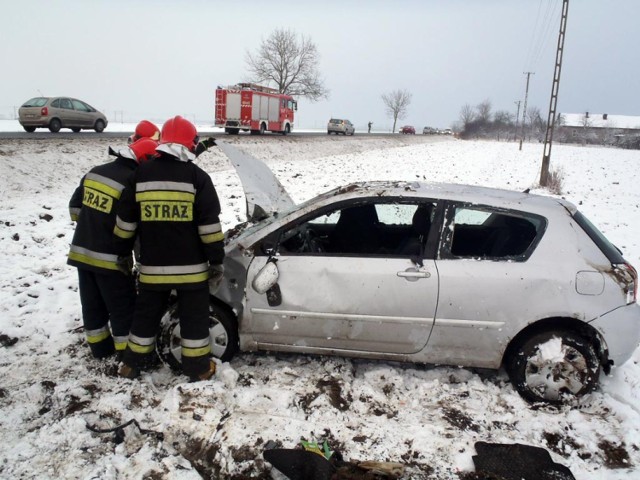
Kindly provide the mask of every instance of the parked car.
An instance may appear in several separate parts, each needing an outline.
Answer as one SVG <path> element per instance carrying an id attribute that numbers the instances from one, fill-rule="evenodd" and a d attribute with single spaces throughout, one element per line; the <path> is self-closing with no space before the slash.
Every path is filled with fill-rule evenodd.
<path id="1" fill-rule="evenodd" d="M 404 125 L 399 131 L 399 133 L 404 134 L 415 134 L 415 129 L 414 127 L 409 125 Z"/>
<path id="2" fill-rule="evenodd" d="M 220 148 L 230 157 L 244 185 L 249 221 L 226 232 L 225 278 L 220 289 L 210 296 L 211 343 L 213 355 L 226 362 L 238 351 L 280 351 L 496 369 L 504 366 L 516 390 L 527 400 L 561 403 L 595 389 L 601 372 L 628 361 L 640 340 L 640 308 L 637 303 L 638 274 L 622 255 L 574 205 L 562 199 L 512 191 L 464 185 L 409 182 L 363 182 L 335 189 L 296 206 L 265 164 L 220 141 Z M 159 353 L 171 366 L 180 367 L 179 318 L 173 305 L 163 319 Z"/>
<path id="3" fill-rule="evenodd" d="M 335 133 L 336 134 L 342 133 L 344 135 L 354 135 L 355 131 L 354 125 L 350 121 L 346 119 L 336 119 L 332 118 L 328 123 L 327 128 L 327 134 Z"/>
<path id="4" fill-rule="evenodd" d="M 77 133 L 82 129 L 91 129 L 101 133 L 106 127 L 108 123 L 106 116 L 85 102 L 74 98 L 66 97 L 35 97 L 24 103 L 19 109 L 19 122 L 27 132 L 34 132 L 36 128 L 47 128 L 52 132 L 57 132 L 62 128 L 68 128 Z"/>
<path id="5" fill-rule="evenodd" d="M 422 133 L 425 134 L 437 134 L 438 132 L 438 130 L 432 127 L 425 126 Z"/>

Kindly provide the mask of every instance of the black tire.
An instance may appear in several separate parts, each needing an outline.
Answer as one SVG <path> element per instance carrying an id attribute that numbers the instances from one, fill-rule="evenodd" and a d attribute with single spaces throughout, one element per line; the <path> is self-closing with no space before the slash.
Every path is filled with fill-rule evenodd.
<path id="1" fill-rule="evenodd" d="M 513 349 L 506 361 L 506 368 L 513 386 L 525 400 L 533 403 L 540 402 L 556 405 L 569 403 L 574 399 L 595 389 L 598 384 L 601 367 L 601 362 L 592 341 L 574 332 L 565 330 L 558 330 L 534 334 Z M 542 345 L 548 353 L 541 352 Z"/>
<path id="2" fill-rule="evenodd" d="M 231 135 L 238 135 L 239 133 L 239 129 L 237 128 L 228 128 L 228 129 L 227 133 Z"/>
<path id="3" fill-rule="evenodd" d="M 82 129 L 78 127 L 74 127 L 70 129 L 75 133 L 79 133 L 81 130 Z"/>
<path id="4" fill-rule="evenodd" d="M 62 125 L 60 120 L 56 118 L 50 120 L 49 127 L 48 127 L 51 132 L 56 133 L 60 131 Z"/>
<path id="5" fill-rule="evenodd" d="M 282 133 L 284 134 L 282 135 L 286 135 L 290 134 L 291 130 L 291 128 L 289 124 L 286 124 L 284 129 Z"/>
<path id="6" fill-rule="evenodd" d="M 212 356 L 224 361 L 228 361 L 237 353 L 239 344 L 238 339 L 238 329 L 236 320 L 228 311 L 214 303 L 209 304 L 210 335 Z M 157 345 L 157 352 L 161 359 L 173 369 L 178 371 L 182 369 L 181 359 L 180 332 L 179 318 L 177 312 L 177 303 L 172 303 L 161 321 L 161 327 Z"/>
<path id="7" fill-rule="evenodd" d="M 36 127 L 30 126 L 23 126 L 24 130 L 29 133 L 33 133 L 36 129 Z"/>
<path id="8" fill-rule="evenodd" d="M 94 126 L 94 130 L 99 133 L 103 132 L 105 128 L 105 123 L 104 121 L 99 119 L 99 120 L 96 121 Z"/>
<path id="9" fill-rule="evenodd" d="M 266 131 L 266 125 L 263 123 L 260 124 L 259 133 L 260 135 L 264 134 Z"/>

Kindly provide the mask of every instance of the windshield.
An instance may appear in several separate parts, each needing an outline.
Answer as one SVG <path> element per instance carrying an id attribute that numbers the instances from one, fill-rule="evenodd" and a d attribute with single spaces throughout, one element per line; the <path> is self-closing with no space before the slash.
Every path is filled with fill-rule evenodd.
<path id="1" fill-rule="evenodd" d="M 29 100 L 22 105 L 24 107 L 40 107 L 44 106 L 47 102 L 47 98 L 43 97 L 37 97 Z"/>

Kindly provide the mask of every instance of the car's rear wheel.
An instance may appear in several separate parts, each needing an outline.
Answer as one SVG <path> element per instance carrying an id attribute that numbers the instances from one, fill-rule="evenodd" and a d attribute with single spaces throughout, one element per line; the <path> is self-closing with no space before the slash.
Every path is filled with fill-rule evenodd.
<path id="1" fill-rule="evenodd" d="M 100 120 L 97 120 L 94 125 L 94 130 L 99 133 L 103 132 L 105 128 L 105 124 L 104 121 Z"/>
<path id="2" fill-rule="evenodd" d="M 210 335 L 211 354 L 222 361 L 229 361 L 238 350 L 238 329 L 236 320 L 229 311 L 214 303 L 210 303 L 209 309 Z M 182 369 L 181 351 L 180 321 L 177 310 L 177 301 L 171 305 L 161 321 L 161 329 L 157 344 L 157 350 L 160 358 L 172 368 L 178 370 Z"/>
<path id="3" fill-rule="evenodd" d="M 61 123 L 59 119 L 55 118 L 51 120 L 50 119 L 49 127 L 48 127 L 51 132 L 56 133 L 60 131 L 61 127 Z"/>
<path id="4" fill-rule="evenodd" d="M 74 127 L 70 129 L 75 133 L 77 133 L 81 131 L 81 128 L 77 127 Z"/>
<path id="5" fill-rule="evenodd" d="M 23 126 L 24 130 L 29 133 L 33 133 L 36 129 L 36 127 L 30 126 Z"/>
<path id="6" fill-rule="evenodd" d="M 596 348 L 592 341 L 575 332 L 564 330 L 555 330 L 535 334 L 522 342 L 511 351 L 506 361 L 506 366 L 511 382 L 523 398 L 530 402 L 544 402 L 552 404 L 562 404 L 593 390 L 598 385 L 601 363 Z"/>

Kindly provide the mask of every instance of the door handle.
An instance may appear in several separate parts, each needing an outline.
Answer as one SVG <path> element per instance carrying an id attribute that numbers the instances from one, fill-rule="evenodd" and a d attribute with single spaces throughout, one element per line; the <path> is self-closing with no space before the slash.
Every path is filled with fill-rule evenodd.
<path id="1" fill-rule="evenodd" d="M 409 279 L 428 278 L 432 275 L 428 272 L 422 271 L 418 271 L 414 269 L 409 269 L 409 270 L 397 272 L 397 276 L 402 277 Z"/>

